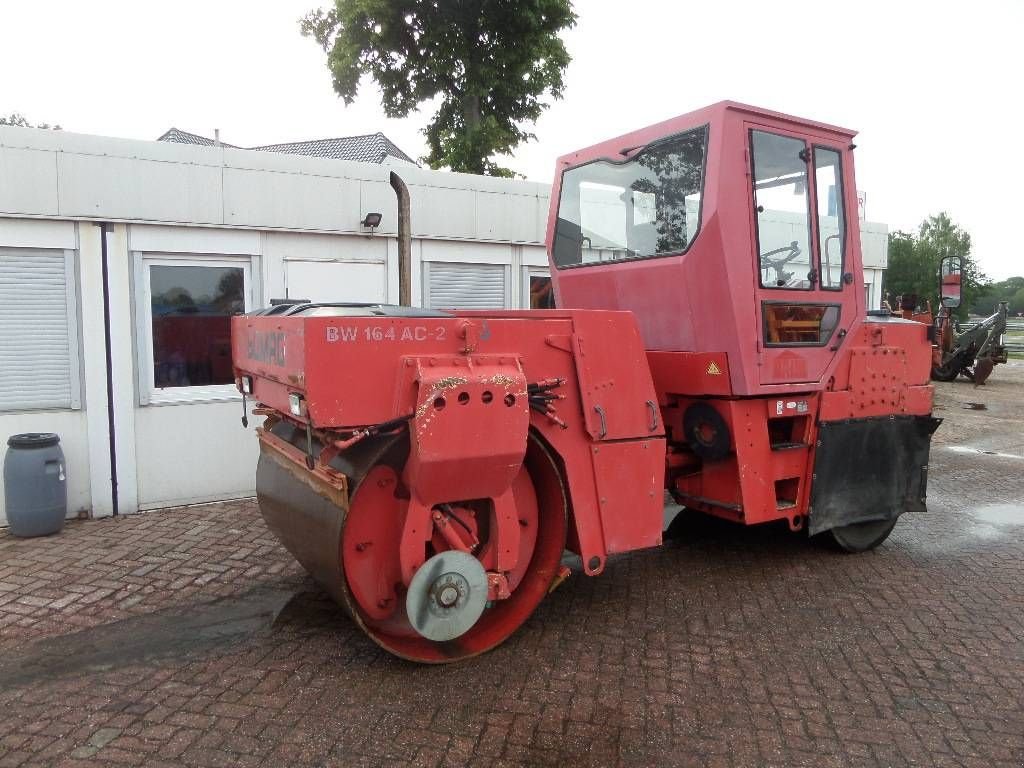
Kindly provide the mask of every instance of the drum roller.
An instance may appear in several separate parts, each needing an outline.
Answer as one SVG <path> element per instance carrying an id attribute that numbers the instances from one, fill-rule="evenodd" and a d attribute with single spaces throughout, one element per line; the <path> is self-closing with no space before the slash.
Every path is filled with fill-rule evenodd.
<path id="1" fill-rule="evenodd" d="M 456 500 L 433 508 L 434 530 L 428 541 L 425 561 L 407 583 L 403 580 L 399 550 L 410 495 L 401 478 L 410 451 L 407 431 L 363 440 L 337 456 L 330 462 L 330 469 L 345 476 L 348 493 L 341 493 L 274 446 L 273 437 L 305 453 L 308 447 L 305 431 L 284 420 L 271 427 L 272 438 L 262 440 L 257 476 L 258 506 L 269 527 L 304 568 L 346 609 L 360 628 L 384 649 L 409 660 L 432 663 L 454 661 L 481 653 L 501 643 L 521 625 L 547 592 L 557 573 L 566 537 L 566 500 L 559 473 L 545 446 L 531 434 L 524 464 L 511 485 L 519 527 L 519 557 L 515 566 L 496 584 L 496 554 L 490 531 L 496 529 L 492 499 Z M 314 440 L 313 453 L 319 454 L 321 446 Z M 467 552 L 455 547 L 465 541 Z"/>

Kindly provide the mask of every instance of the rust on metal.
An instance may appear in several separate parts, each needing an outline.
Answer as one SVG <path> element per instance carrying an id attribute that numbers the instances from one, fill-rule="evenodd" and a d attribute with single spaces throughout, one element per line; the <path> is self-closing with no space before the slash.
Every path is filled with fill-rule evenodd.
<path id="1" fill-rule="evenodd" d="M 348 510 L 348 482 L 345 475 L 327 467 L 317 465 L 312 469 L 308 469 L 306 463 L 306 454 L 265 429 L 258 428 L 257 433 L 260 441 L 261 451 L 287 470 L 301 483 L 308 486 L 326 498 L 340 510 Z"/>

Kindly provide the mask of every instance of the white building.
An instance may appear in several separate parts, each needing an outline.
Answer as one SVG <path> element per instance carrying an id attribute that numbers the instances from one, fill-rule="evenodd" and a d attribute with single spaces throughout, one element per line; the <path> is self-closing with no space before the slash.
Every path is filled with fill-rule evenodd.
<path id="1" fill-rule="evenodd" d="M 93 516 L 251 495 L 258 446 L 251 429 L 242 429 L 240 399 L 231 382 L 226 318 L 231 312 L 266 305 L 271 298 L 398 302 L 395 197 L 383 165 L 228 148 L 128 140 L 0 126 L 0 439 L 19 432 L 57 432 L 67 459 L 69 511 Z M 395 167 L 411 188 L 413 303 L 426 306 L 529 307 L 531 281 L 547 275 L 544 239 L 550 187 L 531 182 L 430 171 L 403 164 Z M 886 252 L 886 227 L 862 223 L 869 306 L 878 306 Z M 360 224 L 371 211 L 384 214 L 382 224 L 372 233 Z M 0 496 L 0 525 L 6 521 Z"/>

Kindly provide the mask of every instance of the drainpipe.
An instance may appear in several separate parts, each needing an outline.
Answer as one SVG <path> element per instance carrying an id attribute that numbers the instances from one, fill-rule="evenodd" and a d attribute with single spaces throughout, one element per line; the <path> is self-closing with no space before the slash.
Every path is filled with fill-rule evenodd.
<path id="1" fill-rule="evenodd" d="M 410 215 L 410 199 L 408 187 L 398 174 L 392 171 L 390 175 L 390 183 L 396 193 L 398 209 L 398 236 L 399 286 L 399 304 L 406 307 L 411 306 L 411 248 Z"/>
<path id="2" fill-rule="evenodd" d="M 117 516 L 119 512 L 117 467 L 112 365 L 111 301 L 109 287 L 108 242 L 109 225 L 105 222 L 99 222 L 101 245 L 102 298 L 103 302 L 107 408 L 109 441 L 109 454 L 111 477 L 112 516 Z"/>

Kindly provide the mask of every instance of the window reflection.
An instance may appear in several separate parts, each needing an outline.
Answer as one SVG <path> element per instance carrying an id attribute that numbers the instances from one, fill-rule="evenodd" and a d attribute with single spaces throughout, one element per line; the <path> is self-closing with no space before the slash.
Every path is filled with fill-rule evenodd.
<path id="1" fill-rule="evenodd" d="M 699 229 L 707 128 L 702 127 L 655 142 L 641 149 L 628 160 L 597 160 L 566 171 L 563 176 L 553 251 L 554 262 L 560 267 L 680 253 L 686 250 Z"/>
<path id="2" fill-rule="evenodd" d="M 549 276 L 535 275 L 529 276 L 530 298 L 530 309 L 551 309 L 555 308 L 555 301 L 552 281 Z"/>
<path id="3" fill-rule="evenodd" d="M 154 385 L 159 388 L 228 384 L 233 382 L 230 336 L 230 316 L 244 312 L 244 270 L 240 267 L 153 264 L 149 268 L 152 326 Z"/>
<path id="4" fill-rule="evenodd" d="M 821 274 L 821 288 L 841 289 L 844 266 L 845 234 L 845 213 L 839 152 L 817 146 L 814 151 L 820 244 Z"/>

